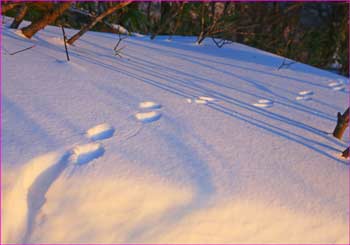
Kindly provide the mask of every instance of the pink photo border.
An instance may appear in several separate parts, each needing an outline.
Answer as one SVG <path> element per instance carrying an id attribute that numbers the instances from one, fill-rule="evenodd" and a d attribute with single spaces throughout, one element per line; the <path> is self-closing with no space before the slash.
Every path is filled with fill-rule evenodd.
<path id="1" fill-rule="evenodd" d="M 2 239 L 2 199 L 3 195 L 2 190 L 2 133 L 2 99 L 0 101 L 0 117 L 1 121 L 0 128 L 0 158 L 1 156 L 0 163 L 0 211 L 1 209 L 0 218 L 0 244 L 8 245 L 4 243 L 1 243 Z M 295 0 L 291 1 L 285 0 L 279 0 L 278 2 L 317 2 L 321 3 L 322 2 L 348 2 L 348 12 L 350 16 L 350 0 L 343 1 L 339 0 L 332 0 L 328 1 L 322 0 L 303 0 L 305 1 Z M 2 73 L 3 73 L 2 66 L 2 23 L 0 29 L 0 63 L 0 98 L 2 98 Z M 228 0 L 220 0 L 216 2 L 274 2 L 269 0 L 236 0 L 232 1 Z M 133 0 L 136 2 L 175 2 L 171 0 L 152 1 L 154 0 Z M 349 196 L 349 211 L 350 209 L 350 167 L 348 170 L 348 176 L 349 184 L 348 182 L 349 193 L 348 198 Z M 39 244 L 42 245 L 65 245 L 69 244 L 74 245 L 81 245 L 82 243 L 77 244 L 71 243 L 60 244 L 58 243 L 52 243 L 48 244 Z M 194 0 L 187 0 L 187 2 L 212 2 L 209 0 L 200 1 Z M 350 211 L 349 213 L 349 224 L 348 222 L 349 241 L 350 243 Z M 89 243 L 87 244 L 92 245 L 113 245 L 115 244 L 103 243 L 97 244 Z M 159 245 L 184 245 L 182 244 L 171 243 L 169 244 L 156 244 Z M 282 243 L 288 245 L 311 245 L 311 244 L 294 244 Z M 69 1 L 71 0 L 59 0 L 55 2 L 62 2 Z M 350 95 L 348 95 L 348 105 L 350 105 Z M 13 2 L 28 2 L 26 1 L 16 0 Z M 45 0 L 36 0 L 36 2 L 45 2 Z M 0 4 L 0 16 L 2 17 L 1 12 L 2 8 Z M 233 244 L 236 245 L 248 245 L 246 244 Z M 274 244 L 269 244 L 263 243 L 266 245 L 276 245 Z M 199 245 L 197 244 L 186 244 L 187 245 Z M 109 0 L 98 0 L 102 2 Z M 30 245 L 40 245 L 38 244 L 27 244 Z M 218 245 L 228 245 L 226 244 L 215 244 Z M 76 2 L 81 1 L 83 0 L 76 0 Z M 136 244 L 127 244 L 130 245 L 138 245 Z M 119 2 L 121 1 L 116 1 L 112 0 L 115 2 Z M 350 42 L 348 41 L 349 46 L 350 46 Z M 250 244 L 253 245 L 259 245 L 257 244 Z M 312 245 L 316 245 L 317 244 L 312 244 Z M 349 162 L 350 165 L 350 159 Z"/>

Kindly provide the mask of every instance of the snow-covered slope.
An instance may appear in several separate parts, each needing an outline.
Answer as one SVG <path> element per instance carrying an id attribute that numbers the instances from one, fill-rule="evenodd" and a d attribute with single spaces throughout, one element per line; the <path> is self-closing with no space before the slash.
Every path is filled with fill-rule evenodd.
<path id="1" fill-rule="evenodd" d="M 71 61 L 66 63 L 60 28 L 48 27 L 29 41 L 3 25 L 2 54 L 2 242 L 11 243 L 349 243 L 349 164 L 338 155 L 347 147 L 347 139 L 337 140 L 330 135 L 336 123 L 336 113 L 344 111 L 348 104 L 347 95 L 349 82 L 346 78 L 299 63 L 277 70 L 284 58 L 235 43 L 218 49 L 209 40 L 200 46 L 194 44 L 195 37 L 174 37 L 170 43 L 164 36 L 150 42 L 149 37 L 131 37 L 123 41 L 122 59 L 114 55 L 113 49 L 118 37 L 112 34 L 88 32 L 69 49 Z M 32 45 L 36 47 L 14 55 L 8 54 Z M 75 30 L 67 30 L 68 35 L 72 35 Z"/>

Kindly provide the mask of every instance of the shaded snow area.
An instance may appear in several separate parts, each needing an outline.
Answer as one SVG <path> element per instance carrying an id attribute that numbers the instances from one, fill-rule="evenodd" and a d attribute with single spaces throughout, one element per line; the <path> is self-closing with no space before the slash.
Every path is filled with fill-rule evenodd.
<path id="1" fill-rule="evenodd" d="M 3 25 L 2 68 L 2 242 L 7 243 L 343 243 L 349 243 L 349 164 L 339 156 L 348 145 L 348 138 L 337 140 L 331 134 L 336 124 L 336 112 L 344 112 L 348 104 L 349 82 L 347 78 L 299 63 L 277 70 L 284 58 L 236 43 L 218 49 L 209 39 L 202 45 L 195 45 L 196 37 L 173 37 L 171 42 L 165 37 L 158 37 L 151 42 L 147 36 L 129 37 L 123 41 L 122 58 L 114 55 L 114 48 L 118 35 L 89 32 L 68 49 L 72 61 L 67 63 L 60 28 L 48 26 L 29 41 Z M 9 54 L 33 45 L 36 47 L 13 55 Z M 66 29 L 67 35 L 71 36 L 77 31 Z"/>

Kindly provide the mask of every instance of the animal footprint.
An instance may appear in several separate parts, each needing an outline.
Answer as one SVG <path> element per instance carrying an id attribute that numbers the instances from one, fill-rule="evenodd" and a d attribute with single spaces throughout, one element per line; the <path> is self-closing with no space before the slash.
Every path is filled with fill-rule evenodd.
<path id="1" fill-rule="evenodd" d="M 139 108 L 144 109 L 160 109 L 161 107 L 161 105 L 157 103 L 150 101 L 144 101 L 146 102 L 142 102 L 139 104 Z"/>
<path id="2" fill-rule="evenodd" d="M 88 143 L 88 144 L 80 145 L 77 146 L 72 149 L 71 162 L 74 164 L 80 165 L 85 164 L 97 158 L 98 158 L 104 154 L 104 149 L 101 143 Z"/>
<path id="3" fill-rule="evenodd" d="M 213 102 L 217 100 L 211 97 L 205 96 L 199 96 L 199 97 L 192 99 L 188 98 L 185 100 L 189 103 L 193 103 L 191 102 L 198 104 L 208 104 L 208 102 Z"/>
<path id="4" fill-rule="evenodd" d="M 198 99 L 200 100 L 204 100 L 208 102 L 213 102 L 216 100 L 214 98 L 206 96 L 199 96 Z"/>
<path id="5" fill-rule="evenodd" d="M 261 108 L 269 108 L 273 106 L 273 101 L 265 99 L 262 99 L 258 100 L 258 103 L 253 103 L 253 106 Z"/>
<path id="6" fill-rule="evenodd" d="M 106 139 L 112 137 L 115 131 L 115 130 L 113 127 L 106 123 L 105 123 L 94 126 L 86 131 L 86 136 L 94 141 L 99 140 Z"/>
<path id="7" fill-rule="evenodd" d="M 162 114 L 160 112 L 154 111 L 150 111 L 152 112 L 143 112 L 137 113 L 135 114 L 135 118 L 140 121 L 145 123 L 157 121 L 161 116 Z"/>
<path id="8" fill-rule="evenodd" d="M 337 91 L 341 91 L 345 90 L 346 87 L 345 86 L 344 82 L 341 80 L 337 80 L 339 81 L 331 81 L 328 85 L 332 90 Z"/>
<path id="9" fill-rule="evenodd" d="M 299 92 L 297 98 L 296 96 L 296 100 L 301 101 L 303 100 L 306 101 L 312 100 L 312 97 L 311 96 L 315 93 L 312 91 L 304 90 L 306 91 L 301 91 Z"/>
<path id="10" fill-rule="evenodd" d="M 146 112 L 139 112 L 135 114 L 135 118 L 140 121 L 146 123 L 153 122 L 159 120 L 162 114 L 158 111 L 150 111 Z M 139 107 L 141 109 L 160 109 L 162 106 L 160 104 L 150 101 L 140 102 Z"/>

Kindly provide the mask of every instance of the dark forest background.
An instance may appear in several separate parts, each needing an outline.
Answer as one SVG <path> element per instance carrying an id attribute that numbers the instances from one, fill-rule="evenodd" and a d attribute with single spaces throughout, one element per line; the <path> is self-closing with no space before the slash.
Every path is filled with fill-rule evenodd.
<path id="1" fill-rule="evenodd" d="M 118 24 L 126 28 L 130 33 L 135 32 L 150 35 L 150 39 L 155 39 L 159 35 L 166 35 L 170 37 L 174 35 L 189 35 L 197 37 L 197 43 L 201 43 L 205 38 L 212 39 L 219 48 L 225 45 L 229 45 L 231 41 L 245 44 L 277 54 L 301 62 L 349 76 L 349 3 L 343 2 L 245 2 L 147 2 L 132 2 L 115 10 L 111 9 L 119 2 L 89 2 L 71 2 L 51 24 L 80 29 L 86 27 L 99 16 L 109 10 L 113 10 L 100 21 L 89 27 L 92 31 L 119 32 L 114 24 Z M 45 2 L 2 2 L 2 13 L 11 16 L 35 22 L 58 6 L 65 3 Z M 13 29 L 19 26 L 13 25 Z"/>

